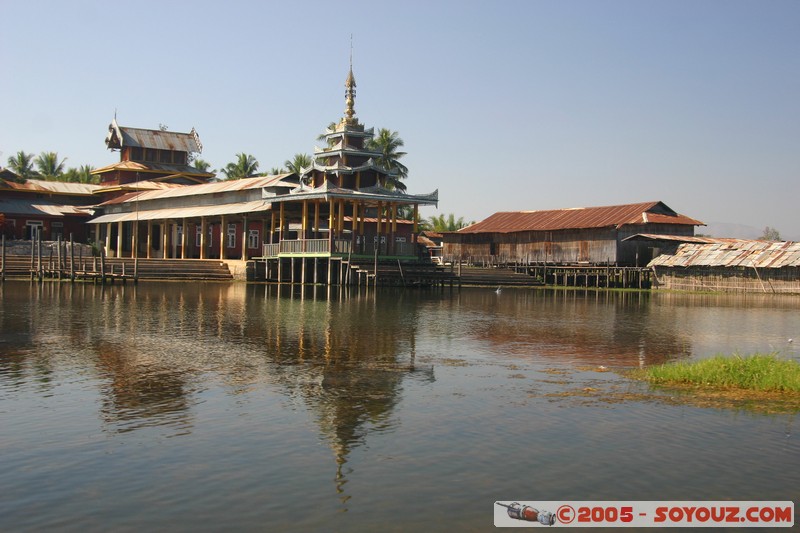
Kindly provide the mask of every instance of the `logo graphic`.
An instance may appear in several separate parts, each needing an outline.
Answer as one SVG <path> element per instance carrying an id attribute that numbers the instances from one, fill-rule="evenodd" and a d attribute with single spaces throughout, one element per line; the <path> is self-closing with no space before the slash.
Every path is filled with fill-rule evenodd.
<path id="1" fill-rule="evenodd" d="M 538 522 L 543 525 L 551 526 L 556 522 L 556 517 L 553 513 L 546 511 L 541 511 L 535 508 L 515 502 L 509 504 L 505 504 L 500 502 L 496 502 L 497 505 L 504 507 L 507 509 L 508 516 L 514 519 L 532 522 Z"/>

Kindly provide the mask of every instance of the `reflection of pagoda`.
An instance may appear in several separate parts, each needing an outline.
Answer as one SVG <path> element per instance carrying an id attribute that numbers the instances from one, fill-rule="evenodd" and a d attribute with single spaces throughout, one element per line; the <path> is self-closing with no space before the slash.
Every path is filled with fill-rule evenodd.
<path id="1" fill-rule="evenodd" d="M 371 434 L 391 432 L 399 422 L 393 412 L 401 400 L 403 383 L 409 378 L 429 382 L 434 380 L 433 367 L 419 366 L 415 362 L 416 327 L 401 319 L 402 306 L 381 308 L 381 314 L 375 312 L 375 300 L 362 295 L 349 299 L 347 306 L 339 307 L 324 293 L 318 301 L 315 297 L 285 301 L 270 328 L 262 333 L 263 342 L 276 366 L 272 375 L 286 388 L 289 395 L 301 400 L 313 415 L 321 436 L 332 450 L 336 465 L 334 481 L 340 499 L 344 504 L 349 498 L 345 491 L 348 471 L 346 465 L 353 450 L 365 444 Z M 360 328 L 346 327 L 357 322 Z"/>

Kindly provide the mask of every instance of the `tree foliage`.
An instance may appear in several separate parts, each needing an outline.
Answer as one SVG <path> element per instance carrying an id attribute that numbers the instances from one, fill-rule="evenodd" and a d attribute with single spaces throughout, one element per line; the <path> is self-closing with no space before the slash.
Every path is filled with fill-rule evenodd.
<path id="1" fill-rule="evenodd" d="M 98 183 L 99 177 L 91 174 L 94 169 L 91 165 L 83 165 L 77 168 L 70 168 L 65 172 L 58 176 L 58 181 L 73 182 L 77 183 L 94 184 Z"/>
<path id="2" fill-rule="evenodd" d="M 293 173 L 300 174 L 303 168 L 307 168 L 311 166 L 312 161 L 311 156 L 307 154 L 297 153 L 292 160 L 285 160 L 284 165 L 289 172 Z"/>
<path id="3" fill-rule="evenodd" d="M 782 241 L 781 235 L 777 229 L 769 226 L 766 226 L 759 240 L 774 241 Z"/>
<path id="4" fill-rule="evenodd" d="M 452 212 L 446 216 L 444 213 L 437 216 L 431 216 L 427 222 L 427 226 L 432 230 L 438 232 L 456 231 L 467 226 L 474 224 L 474 221 L 469 222 L 465 222 L 463 216 L 456 219 L 454 214 Z"/>
<path id="5" fill-rule="evenodd" d="M 202 159 L 198 158 L 193 161 L 191 165 L 202 172 L 216 173 L 216 170 L 210 170 L 212 164 Z"/>
<path id="6" fill-rule="evenodd" d="M 375 161 L 376 165 L 388 172 L 395 174 L 387 177 L 386 187 L 390 189 L 395 189 L 402 192 L 406 191 L 407 187 L 401 180 L 405 179 L 408 174 L 408 168 L 398 160 L 407 154 L 398 150 L 404 145 L 404 141 L 399 136 L 398 132 L 390 130 L 386 128 L 380 128 L 376 136 L 368 140 L 366 148 L 373 151 L 382 153 Z"/>
<path id="7" fill-rule="evenodd" d="M 228 163 L 222 170 L 225 175 L 227 180 L 238 179 L 255 176 L 257 172 L 259 164 L 254 156 L 244 153 L 239 153 L 235 162 Z"/>
<path id="8" fill-rule="evenodd" d="M 59 160 L 57 152 L 43 152 L 35 158 L 34 163 L 36 165 L 39 175 L 46 180 L 59 180 L 60 176 L 64 173 L 66 158 L 62 160 Z"/>
<path id="9" fill-rule="evenodd" d="M 28 179 L 39 177 L 34 167 L 34 155 L 19 150 L 16 155 L 9 157 L 7 161 L 9 169 L 17 175 L 22 182 Z"/>

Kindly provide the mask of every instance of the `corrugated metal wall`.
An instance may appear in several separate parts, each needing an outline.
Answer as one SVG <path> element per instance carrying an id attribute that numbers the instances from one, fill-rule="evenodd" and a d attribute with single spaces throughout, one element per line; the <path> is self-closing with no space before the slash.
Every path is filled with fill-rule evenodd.
<path id="1" fill-rule="evenodd" d="M 693 226 L 661 225 L 650 225 L 630 225 L 618 230 L 614 228 L 602 228 L 554 231 L 531 231 L 508 233 L 462 234 L 445 234 L 443 252 L 445 256 L 466 259 L 470 257 L 487 256 L 497 256 L 502 261 L 531 262 L 544 262 L 568 264 L 579 263 L 602 264 L 616 264 L 630 266 L 645 266 L 653 257 L 653 245 L 641 242 L 622 242 L 623 238 L 640 233 L 656 233 L 674 235 L 693 235 Z"/>
<path id="2" fill-rule="evenodd" d="M 742 267 L 701 267 L 675 268 L 656 266 L 654 270 L 653 288 L 670 290 L 731 292 L 800 294 L 800 267 L 786 267 L 778 269 L 758 269 Z"/>

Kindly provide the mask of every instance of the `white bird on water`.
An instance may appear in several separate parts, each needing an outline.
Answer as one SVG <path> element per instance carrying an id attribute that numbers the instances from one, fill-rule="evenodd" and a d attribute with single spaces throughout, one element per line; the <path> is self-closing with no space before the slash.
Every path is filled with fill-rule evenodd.
<path id="1" fill-rule="evenodd" d="M 502 291 L 502 287 L 498 286 L 498 287 L 495 292 L 498 294 L 500 294 Z"/>

